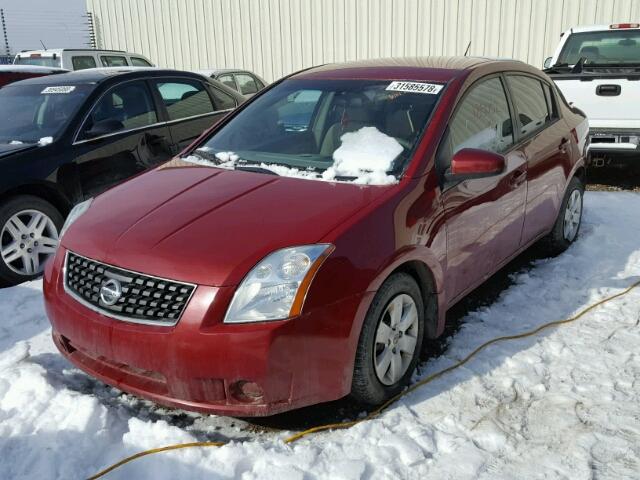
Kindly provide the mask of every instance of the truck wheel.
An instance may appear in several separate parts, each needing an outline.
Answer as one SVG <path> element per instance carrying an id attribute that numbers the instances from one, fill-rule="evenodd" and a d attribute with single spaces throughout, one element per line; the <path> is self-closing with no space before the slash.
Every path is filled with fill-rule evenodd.
<path id="1" fill-rule="evenodd" d="M 543 239 L 543 244 L 550 254 L 555 255 L 561 253 L 569 247 L 576 239 L 581 225 L 583 206 L 584 185 L 577 177 L 571 179 L 563 200 L 558 217 L 551 233 Z"/>
<path id="2" fill-rule="evenodd" d="M 351 395 L 356 400 L 367 405 L 377 405 L 399 393 L 409 382 L 418 362 L 425 330 L 424 307 L 420 289 L 412 277 L 403 273 L 397 273 L 388 278 L 378 291 L 369 309 L 362 328 L 356 354 L 353 376 Z"/>
<path id="3" fill-rule="evenodd" d="M 0 286 L 10 286 L 39 277 L 44 269 L 45 262 L 55 254 L 57 248 L 59 233 L 62 227 L 64 219 L 57 209 L 41 198 L 26 195 L 12 198 L 0 206 Z"/>

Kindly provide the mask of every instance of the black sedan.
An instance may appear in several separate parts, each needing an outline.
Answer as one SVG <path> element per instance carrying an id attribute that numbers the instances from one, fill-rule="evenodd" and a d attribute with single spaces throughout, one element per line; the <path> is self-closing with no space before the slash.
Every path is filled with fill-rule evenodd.
<path id="1" fill-rule="evenodd" d="M 117 70 L 96 69 L 61 74 L 20 81 L 0 89 L 0 232 L 0 285 L 11 285 L 40 276 L 48 257 L 54 253 L 65 218 L 74 204 L 98 194 L 117 183 L 169 159 L 189 144 L 206 129 L 243 101 L 244 97 L 218 82 L 188 72 L 155 69 L 141 70 Z"/>

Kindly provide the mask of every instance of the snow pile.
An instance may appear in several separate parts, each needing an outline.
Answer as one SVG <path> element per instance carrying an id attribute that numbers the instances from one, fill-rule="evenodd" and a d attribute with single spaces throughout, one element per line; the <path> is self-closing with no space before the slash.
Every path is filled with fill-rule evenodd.
<path id="1" fill-rule="evenodd" d="M 47 137 L 43 137 L 39 139 L 38 144 L 41 146 L 45 146 L 51 144 L 53 141 L 53 137 L 49 136 Z"/>
<path id="2" fill-rule="evenodd" d="M 8 143 L 11 145 L 22 145 L 23 143 L 22 141 L 14 140 L 13 140 Z"/>
<path id="3" fill-rule="evenodd" d="M 232 442 L 221 448 L 187 449 L 145 457 L 111 472 L 106 479 L 154 478 L 225 479 L 425 479 L 637 479 L 640 468 L 640 288 L 593 311 L 574 324 L 544 332 L 535 337 L 492 345 L 464 366 L 409 395 L 377 419 L 346 430 L 315 435 L 287 447 L 280 440 L 287 432 L 262 431 L 239 420 L 164 409 L 120 392 L 86 376 L 61 357 L 52 344 L 38 281 L 0 291 L 0 479 L 84 478 L 132 453 L 172 443 L 204 440 Z M 418 379 L 452 364 L 490 338 L 521 332 L 550 321 L 565 318 L 640 279 L 640 245 L 634 232 L 640 231 L 640 195 L 629 193 L 586 193 L 585 220 L 578 242 L 558 258 L 537 260 L 531 268 L 512 277 L 513 284 L 492 304 L 469 313 L 443 355 L 420 367 Z"/>
<path id="4" fill-rule="evenodd" d="M 341 146 L 333 152 L 333 166 L 327 169 L 323 174 L 323 179 L 332 180 L 338 176 L 345 176 L 356 177 L 353 183 L 366 184 L 374 184 L 381 185 L 395 183 L 397 178 L 386 173 L 391 169 L 394 160 L 403 150 L 402 146 L 396 139 L 381 132 L 376 127 L 363 127 L 357 131 L 345 133 L 341 138 Z"/>

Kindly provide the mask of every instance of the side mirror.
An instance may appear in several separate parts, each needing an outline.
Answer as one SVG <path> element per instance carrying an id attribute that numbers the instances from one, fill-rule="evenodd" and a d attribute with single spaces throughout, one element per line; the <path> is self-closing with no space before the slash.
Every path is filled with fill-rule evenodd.
<path id="1" fill-rule="evenodd" d="M 482 178 L 498 175 L 504 171 L 505 167 L 505 159 L 502 155 L 489 151 L 469 148 L 465 148 L 455 153 L 452 159 L 450 168 L 445 174 L 445 179 L 449 182 L 455 182 L 469 179 Z"/>
<path id="2" fill-rule="evenodd" d="M 122 130 L 124 129 L 124 124 L 117 120 L 112 119 L 108 119 L 95 123 L 92 128 L 85 133 L 85 138 L 95 138 Z"/>
<path id="3" fill-rule="evenodd" d="M 544 60 L 543 67 L 545 69 L 547 69 L 551 67 L 551 65 L 552 57 L 548 57 Z"/>

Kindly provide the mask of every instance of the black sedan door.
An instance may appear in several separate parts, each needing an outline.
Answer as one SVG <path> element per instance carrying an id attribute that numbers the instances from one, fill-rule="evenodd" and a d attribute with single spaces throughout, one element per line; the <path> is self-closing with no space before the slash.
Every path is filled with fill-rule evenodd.
<path id="1" fill-rule="evenodd" d="M 77 150 L 76 164 L 83 196 L 87 198 L 102 192 L 114 184 L 170 159 L 174 151 L 169 130 L 166 124 L 160 121 L 150 88 L 146 81 L 134 80 L 125 82 L 111 88 L 103 94 L 94 106 L 84 122 L 74 145 Z"/>
<path id="2" fill-rule="evenodd" d="M 203 132 L 214 124 L 229 111 L 237 106 L 236 100 L 231 96 L 214 87 L 194 79 L 176 78 L 155 80 L 158 96 L 165 108 L 172 139 L 179 152 L 195 140 Z"/>

